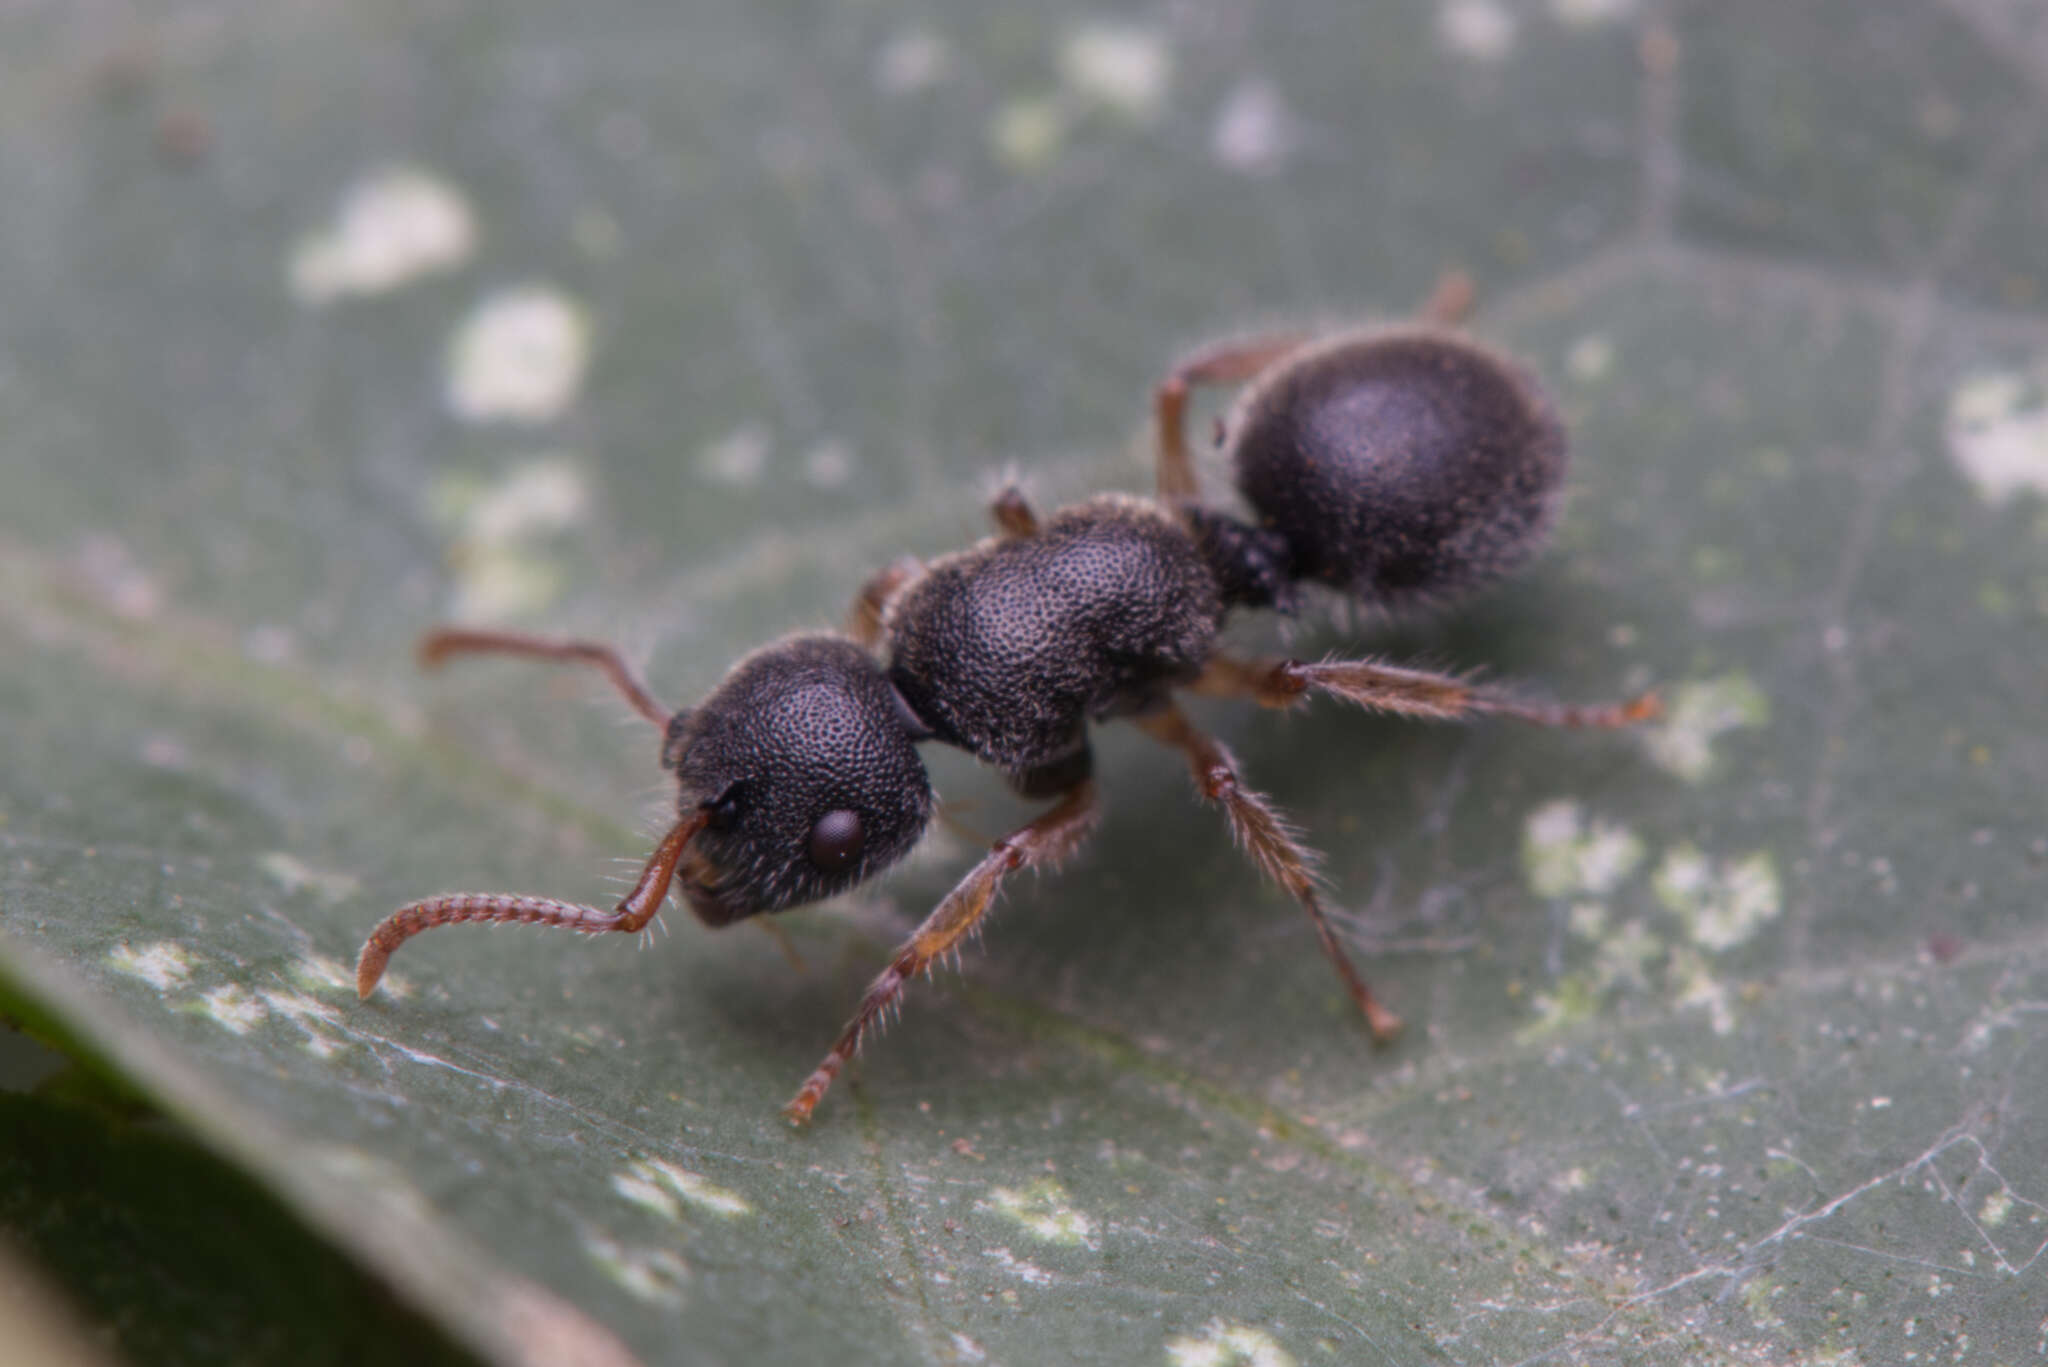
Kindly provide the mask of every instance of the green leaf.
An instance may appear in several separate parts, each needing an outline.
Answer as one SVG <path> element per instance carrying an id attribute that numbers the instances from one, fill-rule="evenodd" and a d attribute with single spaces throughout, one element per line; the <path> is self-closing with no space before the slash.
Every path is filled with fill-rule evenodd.
<path id="1" fill-rule="evenodd" d="M 2017 1360 L 2037 1351 L 2048 1242 L 2043 691 L 2048 678 L 2047 28 L 2023 3 L 1548 0 L 1039 12 L 1016 6 L 500 4 L 188 7 L 132 26 L 28 8 L 0 20 L 0 771 L 0 1006 L 253 1179 L 222 1218 L 283 1209 L 487 1360 L 1103 1362 Z M 1478 278 L 1476 329 L 1544 374 L 1574 427 L 1573 493 L 1554 549 L 1520 580 L 1431 619 L 1346 629 L 1317 613 L 1288 645 L 1476 667 L 1575 699 L 1663 686 L 1670 718 L 1637 738 L 1200 711 L 1326 853 L 1346 931 L 1410 1032 L 1375 1052 L 1299 913 L 1243 864 L 1172 758 L 1111 727 L 1098 747 L 1109 817 L 1061 876 L 1016 885 L 963 969 L 925 984 L 802 1134 L 776 1116 L 896 941 L 1024 806 L 958 754 L 927 753 L 952 823 L 885 884 L 785 918 L 802 970 L 766 935 L 678 923 L 649 950 L 529 932 L 440 931 L 401 952 L 390 991 L 358 1005 L 346 966 L 372 923 L 411 896 L 470 886 L 603 902 L 645 857 L 665 803 L 654 736 L 589 679 L 504 663 L 417 674 L 417 633 L 455 614 L 618 641 L 683 705 L 753 644 L 835 620 L 866 573 L 981 536 L 995 472 L 1014 462 L 1042 505 L 1147 483 L 1147 389 L 1182 348 L 1248 325 L 1400 316 L 1452 265 Z M 110 1313 L 61 1256 L 37 1256 L 96 1318 Z"/>

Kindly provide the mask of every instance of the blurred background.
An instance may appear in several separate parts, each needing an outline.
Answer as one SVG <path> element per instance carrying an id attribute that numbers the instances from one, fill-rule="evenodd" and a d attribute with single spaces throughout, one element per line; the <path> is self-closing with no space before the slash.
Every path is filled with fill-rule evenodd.
<path id="1" fill-rule="evenodd" d="M 1056 6 L 746 3 L 4 3 L 0 3 L 0 1008 L 0 1333 L 56 1362 L 1616 1362 L 2014 1360 L 2037 1351 L 2048 1245 L 2047 1052 L 2048 738 L 2048 16 L 2028 0 L 1426 0 Z M 926 751 L 950 821 L 887 883 L 784 919 L 801 966 L 748 926 L 711 934 L 678 912 L 649 949 L 515 932 L 427 937 L 401 955 L 389 992 L 358 1005 L 348 968 L 367 928 L 407 898 L 467 886 L 604 902 L 639 868 L 667 802 L 650 735 L 594 680 L 488 661 L 424 676 L 411 644 L 450 618 L 615 640 L 681 706 L 754 644 L 833 621 L 867 572 L 983 535 L 987 494 L 1014 470 L 1042 505 L 1149 484 L 1148 391 L 1185 348 L 1262 324 L 1347 326 L 1404 316 L 1447 268 L 1477 281 L 1472 329 L 1542 375 L 1575 431 L 1570 501 L 1552 549 L 1519 580 L 1427 620 L 1245 622 L 1244 644 L 1472 667 L 1571 700 L 1661 686 L 1670 716 L 1634 738 L 1420 727 L 1356 715 L 1201 713 L 1324 851 L 1346 934 L 1410 1033 L 1373 1051 L 1299 913 L 1243 864 L 1174 761 L 1114 727 L 1098 743 L 1109 818 L 1062 876 L 1018 883 L 961 969 L 925 985 L 802 1135 L 776 1117 L 897 939 L 1025 808 L 961 756 Z"/>

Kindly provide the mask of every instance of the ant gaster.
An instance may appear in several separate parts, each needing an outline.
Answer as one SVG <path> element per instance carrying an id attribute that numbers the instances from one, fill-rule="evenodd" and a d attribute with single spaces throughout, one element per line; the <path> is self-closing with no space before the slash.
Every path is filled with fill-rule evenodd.
<path id="1" fill-rule="evenodd" d="M 611 911 L 539 897 L 459 892 L 407 904 L 376 927 L 360 954 L 357 988 L 369 996 L 398 945 L 425 929 L 461 922 L 526 922 L 588 932 L 642 930 L 677 886 L 697 917 L 713 927 L 835 896 L 899 861 L 921 837 L 934 803 L 916 743 L 937 739 L 1000 768 L 1018 793 L 1052 806 L 996 843 L 904 943 L 783 1114 L 802 1125 L 865 1037 L 912 981 L 976 930 L 1009 873 L 1059 862 L 1079 848 L 1098 821 L 1088 724 L 1123 718 L 1185 757 L 1202 797 L 1220 804 L 1244 853 L 1302 906 L 1376 1041 L 1390 1040 L 1402 1025 L 1355 970 L 1329 923 L 1310 851 L 1283 816 L 1244 781 L 1232 754 L 1179 710 L 1175 690 L 1287 708 L 1320 693 L 1372 710 L 1438 720 L 1497 713 L 1544 725 L 1615 727 L 1655 716 L 1655 695 L 1590 708 L 1539 704 L 1451 675 L 1359 660 L 1244 659 L 1219 649 L 1218 631 L 1233 608 L 1294 609 L 1299 584 L 1323 584 L 1385 611 L 1429 603 L 1490 582 L 1524 563 L 1553 522 L 1566 463 L 1565 435 L 1549 402 L 1517 366 L 1451 331 L 1470 289 L 1448 276 L 1415 326 L 1327 338 L 1282 334 L 1232 342 L 1190 355 L 1156 388 L 1157 497 L 1102 494 L 1041 519 L 1013 486 L 994 500 L 995 537 L 925 564 L 906 558 L 877 573 L 858 593 L 845 632 L 793 636 L 747 654 L 698 707 L 670 714 L 609 647 L 503 633 L 443 628 L 421 643 L 428 665 L 456 654 L 497 653 L 594 664 L 663 735 L 662 762 L 679 783 L 678 815 L 629 894 Z M 1201 504 L 1183 421 L 1192 385 L 1243 383 L 1221 442 L 1253 521 Z"/>

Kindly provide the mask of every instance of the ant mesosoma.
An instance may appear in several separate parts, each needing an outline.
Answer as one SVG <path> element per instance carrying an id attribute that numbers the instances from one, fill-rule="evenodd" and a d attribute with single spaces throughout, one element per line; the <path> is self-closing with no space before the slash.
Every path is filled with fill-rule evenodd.
<path id="1" fill-rule="evenodd" d="M 1492 581 L 1526 561 L 1552 523 L 1567 459 L 1564 432 L 1548 401 L 1519 367 L 1451 331 L 1470 289 L 1448 276 L 1415 326 L 1317 339 L 1289 334 L 1234 341 L 1189 355 L 1156 389 L 1157 497 L 1101 494 L 1041 519 L 1014 486 L 994 499 L 995 537 L 925 564 L 905 557 L 875 575 L 857 594 L 845 632 L 794 635 L 745 655 L 699 706 L 671 714 L 606 646 L 452 627 L 428 634 L 420 651 L 429 666 L 457 654 L 496 653 L 593 664 L 663 735 L 661 762 L 679 781 L 679 813 L 630 892 L 612 911 L 540 897 L 458 892 L 407 904 L 374 928 L 359 957 L 358 990 L 369 996 L 399 944 L 428 928 L 460 922 L 526 922 L 588 932 L 642 930 L 676 887 L 707 927 L 814 902 L 850 889 L 904 857 L 925 830 L 934 800 L 916 743 L 942 740 L 999 768 L 1023 797 L 1052 800 L 1050 809 L 997 842 L 902 946 L 783 1114 L 801 1125 L 905 985 L 976 930 L 1007 874 L 1059 862 L 1081 846 L 1099 816 L 1087 724 L 1124 718 L 1185 757 L 1201 795 L 1220 805 L 1247 856 L 1301 904 L 1376 1041 L 1392 1039 L 1402 1022 L 1375 998 L 1336 938 L 1321 901 L 1313 854 L 1265 798 L 1245 785 L 1232 754 L 1175 706 L 1175 689 L 1287 708 L 1319 692 L 1373 710 L 1439 720 L 1495 713 L 1545 725 L 1619 727 L 1657 715 L 1655 695 L 1589 708 L 1536 704 L 1456 676 L 1361 660 L 1242 659 L 1219 650 L 1218 629 L 1233 608 L 1294 609 L 1299 584 L 1327 585 L 1384 610 L 1429 603 Z M 1234 382 L 1246 386 L 1218 432 L 1254 522 L 1202 504 L 1183 427 L 1190 387 Z"/>

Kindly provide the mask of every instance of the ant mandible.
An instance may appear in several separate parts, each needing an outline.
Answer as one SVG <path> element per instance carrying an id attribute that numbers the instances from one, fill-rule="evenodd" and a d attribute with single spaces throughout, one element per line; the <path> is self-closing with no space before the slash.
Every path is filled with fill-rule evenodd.
<path id="1" fill-rule="evenodd" d="M 679 782 L 679 813 L 630 892 L 612 911 L 539 897 L 456 892 L 406 904 L 374 928 L 358 960 L 357 989 L 367 998 L 399 945 L 422 930 L 462 922 L 522 922 L 589 932 L 642 930 L 676 887 L 707 927 L 810 903 L 850 889 L 904 857 L 926 828 L 934 798 L 915 744 L 937 739 L 1000 768 L 1016 791 L 1052 807 L 995 843 L 898 951 L 783 1115 L 803 1125 L 868 1032 L 916 978 L 977 928 L 1009 873 L 1057 863 L 1080 847 L 1098 821 L 1088 723 L 1123 718 L 1185 757 L 1202 797 L 1219 804 L 1246 855 L 1301 905 L 1376 1041 L 1392 1039 L 1402 1022 L 1376 999 L 1335 936 L 1321 900 L 1313 855 L 1269 801 L 1246 785 L 1228 748 L 1193 725 L 1173 700 L 1175 689 L 1286 709 L 1321 693 L 1369 709 L 1434 720 L 1497 714 L 1554 727 L 1618 727 L 1656 716 L 1656 695 L 1600 706 L 1543 705 L 1458 677 L 1370 660 L 1240 659 L 1218 648 L 1218 631 L 1233 608 L 1294 610 L 1300 584 L 1326 585 L 1386 611 L 1435 602 L 1497 579 L 1528 559 L 1553 521 L 1566 462 L 1565 434 L 1549 402 L 1522 369 L 1453 331 L 1470 297 L 1462 277 L 1446 276 L 1414 325 L 1319 339 L 1295 333 L 1234 341 L 1187 356 L 1156 389 L 1157 496 L 1101 494 L 1041 519 L 1014 485 L 994 499 L 995 537 L 924 564 L 905 557 L 878 573 L 858 592 L 844 632 L 794 635 L 745 655 L 697 708 L 669 713 L 610 647 L 458 627 L 429 633 L 420 653 L 430 667 L 455 654 L 505 654 L 592 664 L 663 734 L 661 761 Z M 1220 433 L 1253 522 L 1202 504 L 1183 425 L 1191 386 L 1244 384 Z"/>

